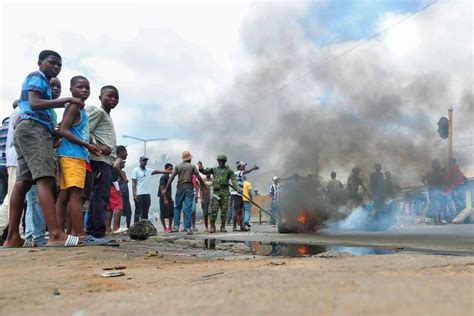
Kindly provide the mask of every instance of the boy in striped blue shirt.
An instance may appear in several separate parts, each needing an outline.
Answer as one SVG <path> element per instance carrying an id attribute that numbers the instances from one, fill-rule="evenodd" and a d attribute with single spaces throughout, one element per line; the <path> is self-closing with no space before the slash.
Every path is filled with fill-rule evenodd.
<path id="1" fill-rule="evenodd" d="M 55 204 L 53 193 L 54 177 L 54 155 L 52 134 L 54 131 L 53 108 L 62 108 L 66 103 L 75 104 L 83 109 L 84 103 L 81 99 L 72 97 L 52 99 L 52 93 L 49 81 L 52 77 L 57 77 L 61 70 L 62 64 L 61 56 L 56 52 L 49 50 L 40 52 L 37 63 L 40 69 L 29 74 L 23 82 L 19 105 L 21 112 L 19 120 L 15 127 L 14 138 L 15 147 L 18 157 L 17 179 L 10 198 L 9 232 L 3 247 L 35 247 L 34 243 L 22 239 L 19 232 L 19 227 L 26 194 L 35 182 L 37 186 L 38 197 L 49 231 L 49 238 L 47 246 L 76 246 L 80 243 L 78 237 L 66 235 L 57 222 Z"/>

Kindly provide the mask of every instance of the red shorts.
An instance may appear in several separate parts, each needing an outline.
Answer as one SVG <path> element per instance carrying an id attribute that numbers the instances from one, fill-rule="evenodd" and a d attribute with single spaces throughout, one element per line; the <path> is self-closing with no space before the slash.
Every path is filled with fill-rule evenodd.
<path id="1" fill-rule="evenodd" d="M 116 210 L 123 209 L 123 204 L 122 199 L 121 192 L 116 190 L 116 188 L 112 185 L 110 189 L 110 197 L 109 201 L 108 210 Z"/>

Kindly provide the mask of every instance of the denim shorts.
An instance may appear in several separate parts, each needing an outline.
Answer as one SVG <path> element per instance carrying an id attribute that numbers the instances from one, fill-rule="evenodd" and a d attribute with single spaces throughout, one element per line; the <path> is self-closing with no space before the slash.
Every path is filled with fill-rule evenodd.
<path id="1" fill-rule="evenodd" d="M 40 178 L 47 177 L 55 178 L 55 167 L 53 143 L 51 132 L 46 127 L 39 123 L 29 120 L 22 120 L 16 126 L 14 134 L 14 141 L 15 149 L 18 155 L 17 181 L 35 181 Z"/>

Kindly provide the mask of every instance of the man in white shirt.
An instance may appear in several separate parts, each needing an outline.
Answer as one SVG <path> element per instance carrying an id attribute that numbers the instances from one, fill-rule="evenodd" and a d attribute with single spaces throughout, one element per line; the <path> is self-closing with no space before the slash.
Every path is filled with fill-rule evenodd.
<path id="1" fill-rule="evenodd" d="M 141 156 L 139 160 L 139 166 L 133 169 L 132 174 L 132 189 L 133 197 L 135 204 L 135 210 L 134 221 L 135 223 L 142 219 L 148 219 L 148 214 L 151 202 L 151 197 L 150 192 L 149 182 L 152 175 L 169 173 L 171 172 L 159 170 L 153 170 L 146 167 L 147 163 L 149 159 L 145 156 Z"/>
<path id="2" fill-rule="evenodd" d="M 278 204 L 280 197 L 281 190 L 279 177 L 275 176 L 274 175 L 273 179 L 273 183 L 270 188 L 270 195 L 272 199 L 271 206 L 271 213 L 270 224 L 274 227 L 276 226 L 277 220 L 278 208 Z"/>

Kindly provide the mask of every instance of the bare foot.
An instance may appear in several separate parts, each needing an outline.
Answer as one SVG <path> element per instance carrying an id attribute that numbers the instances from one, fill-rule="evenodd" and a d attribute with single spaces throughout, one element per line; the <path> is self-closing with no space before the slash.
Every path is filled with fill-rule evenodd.
<path id="1" fill-rule="evenodd" d="M 65 233 L 62 232 L 57 235 L 50 235 L 47 245 L 63 245 L 66 241 L 68 237 L 69 236 Z"/>
<path id="2" fill-rule="evenodd" d="M 3 247 L 7 248 L 10 247 L 14 248 L 18 247 L 22 247 L 25 241 L 19 236 L 15 236 L 15 237 L 10 238 L 5 241 L 3 245 Z"/>

